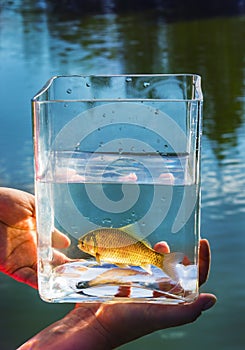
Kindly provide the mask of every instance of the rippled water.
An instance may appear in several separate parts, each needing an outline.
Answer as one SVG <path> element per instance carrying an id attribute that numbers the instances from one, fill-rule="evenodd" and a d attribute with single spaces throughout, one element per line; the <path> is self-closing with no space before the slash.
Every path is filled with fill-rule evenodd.
<path id="1" fill-rule="evenodd" d="M 20 188 L 29 191 L 33 191 L 32 149 L 30 107 L 30 99 L 51 75 L 61 74 L 172 73 L 197 73 L 202 76 L 205 103 L 202 154 L 202 235 L 210 239 L 213 254 L 210 280 L 201 290 L 216 293 L 219 300 L 217 305 L 194 324 L 158 332 L 121 347 L 128 350 L 149 348 L 196 349 L 219 348 L 223 350 L 243 350 L 245 341 L 244 335 L 245 289 L 244 281 L 245 221 L 245 117 L 245 69 L 244 52 L 245 22 L 243 1 L 233 1 L 240 6 L 235 10 L 224 11 L 227 1 L 221 2 L 224 10 L 218 10 L 211 16 L 210 11 L 200 13 L 175 11 L 138 7 L 137 11 L 123 8 L 113 9 L 111 1 L 106 1 L 107 6 L 97 11 L 78 13 L 79 8 L 74 13 L 63 12 L 57 7 L 54 12 L 48 7 L 50 1 L 30 1 L 26 0 L 4 1 L 0 2 L 0 86 L 1 111 L 0 136 L 0 185 Z M 35 291 L 1 274 L 0 293 L 1 318 L 0 323 L 0 349 L 13 349 L 40 329 L 63 315 L 72 306 L 66 305 L 49 305 L 41 302 Z M 233 12 L 234 16 L 227 16 L 228 12 Z"/>

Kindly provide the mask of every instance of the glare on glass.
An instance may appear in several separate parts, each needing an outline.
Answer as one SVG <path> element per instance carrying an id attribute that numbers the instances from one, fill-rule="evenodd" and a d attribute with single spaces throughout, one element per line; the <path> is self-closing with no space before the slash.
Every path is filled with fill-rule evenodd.
<path id="1" fill-rule="evenodd" d="M 32 99 L 34 131 L 36 208 L 38 241 L 38 280 L 40 296 L 43 300 L 51 302 L 80 302 L 115 301 L 148 302 L 174 304 L 194 301 L 198 294 L 198 252 L 200 221 L 200 145 L 202 110 L 201 78 L 196 74 L 164 75 L 79 76 L 59 76 L 51 78 L 38 94 Z M 59 237 L 59 233 L 66 235 L 71 242 L 69 247 L 59 251 L 52 246 L 52 237 Z"/>

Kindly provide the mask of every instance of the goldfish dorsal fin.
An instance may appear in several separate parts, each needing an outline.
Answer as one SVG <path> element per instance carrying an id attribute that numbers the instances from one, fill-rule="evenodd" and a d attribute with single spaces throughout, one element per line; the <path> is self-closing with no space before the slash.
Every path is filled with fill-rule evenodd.
<path id="1" fill-rule="evenodd" d="M 147 247 L 152 248 L 151 244 L 144 238 L 143 239 L 142 234 L 138 223 L 136 221 L 135 223 L 127 225 L 123 227 L 122 227 L 118 229 L 125 232 L 138 241 L 139 241 L 145 244 Z"/>

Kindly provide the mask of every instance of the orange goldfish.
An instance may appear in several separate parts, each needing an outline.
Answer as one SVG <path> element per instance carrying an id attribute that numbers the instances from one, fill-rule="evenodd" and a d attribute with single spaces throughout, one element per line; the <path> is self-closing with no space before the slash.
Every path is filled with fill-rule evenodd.
<path id="1" fill-rule="evenodd" d="M 176 252 L 163 254 L 164 253 L 159 253 L 152 249 L 148 242 L 137 239 L 129 226 L 122 228 L 100 228 L 90 231 L 78 239 L 78 245 L 79 249 L 95 257 L 98 263 L 105 262 L 113 264 L 121 267 L 138 266 L 151 274 L 151 264 L 161 269 L 174 281 L 178 281 L 178 275 L 176 269 L 176 265 L 181 262 L 184 256 L 183 253 Z"/>

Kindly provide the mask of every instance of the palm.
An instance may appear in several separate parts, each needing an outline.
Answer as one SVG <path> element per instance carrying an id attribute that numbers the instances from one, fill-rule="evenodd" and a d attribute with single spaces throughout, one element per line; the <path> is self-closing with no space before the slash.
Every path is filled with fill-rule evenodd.
<path id="1" fill-rule="evenodd" d="M 14 278 L 22 281 L 36 287 L 37 283 L 36 278 L 36 265 L 37 261 L 36 252 L 36 241 L 34 200 L 33 196 L 24 192 L 15 190 L 2 188 L 0 192 L 0 270 L 10 275 Z"/>
<path id="2" fill-rule="evenodd" d="M 131 304 L 125 303 L 102 304 L 98 303 L 84 304 L 79 304 L 67 315 L 62 319 L 51 325 L 35 336 L 29 341 L 22 346 L 19 350 L 29 350 L 31 345 L 33 349 L 45 349 L 43 348 L 66 350 L 71 349 L 75 350 L 82 349 L 95 350 L 112 349 L 140 337 L 160 329 L 182 325 L 193 321 L 200 316 L 203 311 L 211 307 L 215 302 L 215 296 L 208 294 L 200 294 L 199 298 L 194 302 L 190 304 L 170 305 L 135 303 Z M 205 240 L 201 240 L 200 248 L 199 277 L 200 284 L 204 283 L 208 275 L 209 263 L 209 243 Z"/>
<path id="3" fill-rule="evenodd" d="M 35 208 L 34 196 L 25 192 L 7 188 L 0 188 L 0 271 L 8 274 L 19 281 L 23 282 L 37 289 L 37 274 L 36 270 L 37 264 L 36 239 Z M 57 248 L 63 248 L 70 244 L 68 240 L 64 235 L 56 231 L 53 236 L 53 246 Z M 56 257 L 60 259 L 63 255 L 56 253 Z"/>

